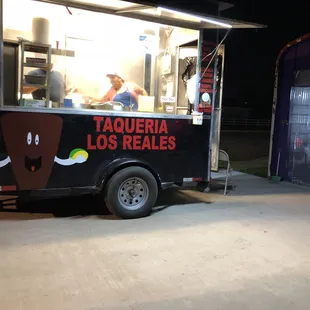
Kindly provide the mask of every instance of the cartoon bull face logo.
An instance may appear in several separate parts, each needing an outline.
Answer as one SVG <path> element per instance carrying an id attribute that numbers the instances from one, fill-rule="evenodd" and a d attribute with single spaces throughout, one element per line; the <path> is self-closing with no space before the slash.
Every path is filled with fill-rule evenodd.
<path id="1" fill-rule="evenodd" d="M 42 156 L 34 157 L 32 157 L 25 155 L 25 169 L 31 172 L 36 172 L 42 168 Z M 34 144 L 38 147 L 39 145 L 40 139 L 38 134 L 36 134 L 34 140 L 31 132 L 30 131 L 27 135 L 27 143 L 30 147 L 33 143 Z"/>
<path id="2" fill-rule="evenodd" d="M 55 162 L 63 166 L 69 166 L 86 162 L 88 158 L 87 152 L 81 149 L 77 149 L 71 152 L 68 159 L 60 159 L 56 156 L 60 140 L 63 122 L 62 118 L 56 115 L 37 113 L 11 113 L 4 115 L 1 119 L 1 124 L 2 132 L 8 155 L 9 156 L 0 162 L 0 168 L 11 163 L 12 167 L 14 173 L 20 189 L 25 190 L 41 189 L 46 187 L 49 178 L 52 171 L 53 166 Z"/>

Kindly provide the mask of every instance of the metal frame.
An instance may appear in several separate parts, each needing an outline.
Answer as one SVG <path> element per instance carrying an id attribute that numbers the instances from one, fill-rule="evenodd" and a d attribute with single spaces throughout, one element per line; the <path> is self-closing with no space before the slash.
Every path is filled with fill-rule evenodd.
<path id="1" fill-rule="evenodd" d="M 184 20 L 179 21 L 168 17 L 158 17 L 137 12 L 136 9 L 132 11 L 132 7 L 126 9 L 117 10 L 105 7 L 101 5 L 92 4 L 67 0 L 33 0 L 36 1 L 43 2 L 53 4 L 61 5 L 74 8 L 83 9 L 90 11 L 98 12 L 127 17 L 158 23 L 184 28 L 198 30 L 203 28 L 208 29 L 226 29 L 218 25 L 214 25 L 210 23 L 205 22 L 197 25 L 197 23 Z M 204 14 L 199 14 L 201 18 L 206 18 L 210 20 L 213 20 L 218 22 L 231 24 L 232 28 L 263 28 L 267 27 L 264 25 L 252 23 L 231 19 L 221 17 L 213 15 L 202 13 Z M 182 9 L 182 13 L 195 15 L 198 13 L 187 10 Z M 158 8 L 154 4 L 149 6 L 149 8 Z M 174 9 L 177 7 L 171 8 L 172 7 L 166 9 Z M 131 3 L 135 3 L 135 0 L 131 1 Z M 122 15 L 119 13 L 123 11 Z"/>
<path id="2" fill-rule="evenodd" d="M 140 10 L 152 8 L 153 7 L 151 7 L 147 5 L 141 5 L 137 6 L 133 6 L 123 9 L 118 10 L 117 9 L 116 14 L 121 14 L 125 13 L 138 11 Z"/>
<path id="3" fill-rule="evenodd" d="M 223 150 L 219 150 L 219 159 L 227 163 L 226 173 L 225 184 L 224 195 L 226 196 L 227 194 L 227 190 L 229 182 L 229 175 L 231 179 L 232 177 L 232 169 L 229 155 L 228 154 L 228 153 Z M 233 189 L 234 191 L 234 186 Z"/>
<path id="4" fill-rule="evenodd" d="M 191 120 L 193 115 L 162 114 L 160 113 L 149 113 L 139 112 L 138 114 L 135 112 L 127 112 L 121 111 L 123 112 L 109 111 L 102 110 L 84 109 L 62 108 L 48 108 L 26 107 L 17 107 L 9 106 L 7 107 L 2 107 L 0 111 L 12 112 L 41 113 L 60 114 L 83 115 L 94 115 L 92 116 L 99 115 L 111 116 L 126 117 L 140 117 L 144 118 L 169 119 L 187 119 Z M 204 119 L 211 119 L 211 115 L 204 115 Z"/>
<path id="5" fill-rule="evenodd" d="M 180 70 L 179 65 L 180 47 L 178 46 L 176 47 L 175 60 L 175 67 L 174 88 L 173 93 L 174 91 L 175 99 L 174 108 L 175 114 L 178 114 L 178 107 L 179 89 L 179 76 Z"/>
<path id="6" fill-rule="evenodd" d="M 21 60 L 20 69 L 20 96 L 19 100 L 23 100 L 24 78 L 24 68 L 28 66 L 26 65 L 25 64 L 25 51 L 25 46 L 30 45 L 28 46 L 37 47 L 41 47 L 46 48 L 47 52 L 43 54 L 47 55 L 47 66 L 46 70 L 47 74 L 46 75 L 47 79 L 46 84 L 46 106 L 48 106 L 50 99 L 50 87 L 51 71 L 50 67 L 51 63 L 51 51 L 52 49 L 50 45 L 35 43 L 30 43 L 23 41 L 22 41 L 20 45 Z M 30 66 L 34 68 L 36 67 Z"/>
<path id="7" fill-rule="evenodd" d="M 68 7 L 85 10 L 95 12 L 108 14 L 112 15 L 132 18 L 162 24 L 166 24 L 166 25 L 196 30 L 200 29 L 198 28 L 197 23 L 181 20 L 179 21 L 171 19 L 167 17 L 163 18 L 164 17 L 159 17 L 138 13 L 135 11 L 126 12 L 119 14 L 119 10 L 116 10 L 99 5 L 85 3 L 81 2 L 58 0 L 33 0 L 35 1 L 58 5 L 62 5 Z M 153 8 L 157 8 L 154 5 Z M 219 26 L 215 27 L 218 28 Z"/>
<path id="8" fill-rule="evenodd" d="M 8 40 L 3 40 L 3 47 L 4 49 L 4 45 L 7 44 L 14 46 L 15 49 L 16 47 L 16 52 L 17 56 L 15 60 L 16 73 L 15 76 L 16 83 L 15 88 L 15 97 L 16 101 L 15 104 L 17 107 L 18 103 L 18 89 L 19 85 L 18 80 L 19 82 L 19 76 L 18 72 L 20 55 L 19 46 L 18 41 Z M 2 91 L 3 99 L 4 97 L 4 83 L 3 85 L 3 93 Z M 3 107 L 4 105 L 4 99 L 3 100 Z M 0 106 L 1 108 L 1 104 Z M 3 61 L 4 63 L 4 60 Z"/>
<path id="9" fill-rule="evenodd" d="M 271 126 L 270 135 L 269 157 L 268 166 L 268 177 L 271 177 L 271 169 L 273 150 L 273 142 L 275 126 L 276 114 L 277 103 L 278 97 L 278 92 L 279 72 L 279 60 L 277 60 L 275 71 L 275 82 L 273 99 L 272 114 Z"/>
<path id="10" fill-rule="evenodd" d="M 209 175 L 209 179 L 211 177 L 212 165 L 212 143 L 213 139 L 214 119 L 215 100 L 216 98 L 215 93 L 216 95 L 216 90 L 217 86 L 216 83 L 214 83 L 213 88 L 212 105 L 211 122 L 210 126 L 209 145 L 209 168 L 208 168 L 210 176 Z M 218 51 L 216 51 L 210 62 L 214 61 L 214 66 L 215 70 L 214 71 L 213 78 L 214 82 L 216 80 L 217 72 L 216 67 L 217 69 L 217 59 Z M 217 31 L 216 36 L 216 44 L 218 47 L 219 41 L 219 31 Z"/>
<path id="11" fill-rule="evenodd" d="M 202 66 L 201 63 L 202 56 L 203 40 L 203 30 L 200 30 L 199 35 L 198 41 L 198 45 L 197 66 L 196 71 L 197 75 L 196 86 L 196 93 L 194 107 L 194 111 L 198 111 L 199 101 L 200 101 L 200 97 L 201 71 Z"/>
<path id="12" fill-rule="evenodd" d="M 218 92 L 218 100 L 219 100 L 217 108 L 214 108 L 214 111 L 213 116 L 214 122 L 217 126 L 214 125 L 214 132 L 216 132 L 215 140 L 212 139 L 213 143 L 211 146 L 215 144 L 217 145 L 217 149 L 216 152 L 213 152 L 211 157 L 212 163 L 211 167 L 213 171 L 218 171 L 219 156 L 220 150 L 220 145 L 221 125 L 222 109 L 223 87 L 224 76 L 225 58 L 225 46 L 226 45 L 222 44 L 217 53 L 217 57 L 221 54 L 223 55 L 222 56 L 221 79 L 219 84 L 219 88 L 217 90 L 217 84 L 215 83 L 216 87 L 215 98 L 216 101 L 217 95 Z M 217 70 L 215 74 L 218 74 Z"/>

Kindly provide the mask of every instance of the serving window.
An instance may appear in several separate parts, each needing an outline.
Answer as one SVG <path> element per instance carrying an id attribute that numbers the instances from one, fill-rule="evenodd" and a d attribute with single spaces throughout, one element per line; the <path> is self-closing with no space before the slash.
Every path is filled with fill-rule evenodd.
<path id="1" fill-rule="evenodd" d="M 29 0 L 4 0 L 4 41 L 11 42 L 18 42 L 21 38 L 30 44 L 37 42 L 47 44 L 51 49 L 51 69 L 49 81 L 45 81 L 49 92 L 38 88 L 40 84 L 33 82 L 35 90 L 28 86 L 32 80 L 39 80 L 32 75 L 43 75 L 46 70 L 42 67 L 27 66 L 27 61 L 35 59 L 43 59 L 42 55 L 36 50 L 25 55 L 26 66 L 21 71 L 22 61 L 18 60 L 18 72 L 11 72 L 18 76 L 18 80 L 26 83 L 28 87 L 21 87 L 18 82 L 17 105 L 36 106 L 40 103 L 46 107 L 53 108 L 96 109 L 124 111 L 179 114 L 187 114 L 189 105 L 194 102 L 196 93 L 196 74 L 199 31 L 170 26 L 124 17 L 72 8 Z M 39 29 L 33 21 L 39 18 L 43 26 Z M 12 100 L 8 100 L 4 105 L 12 105 Z"/>

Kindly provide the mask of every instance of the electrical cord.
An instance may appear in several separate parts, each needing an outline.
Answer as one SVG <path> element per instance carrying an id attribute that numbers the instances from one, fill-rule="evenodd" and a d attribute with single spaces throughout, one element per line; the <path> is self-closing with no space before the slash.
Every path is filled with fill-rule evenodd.
<path id="1" fill-rule="evenodd" d="M 169 38 L 170 39 L 172 34 L 174 30 L 174 29 L 175 28 L 171 29 L 170 33 L 168 34 L 165 46 L 164 56 L 172 54 L 170 52 L 170 46 L 166 46 L 168 45 Z"/>
<path id="2" fill-rule="evenodd" d="M 206 59 L 213 54 L 213 56 L 212 57 L 200 78 L 199 83 L 201 82 L 204 76 L 208 69 L 209 69 L 210 65 L 216 56 L 217 52 L 222 44 L 226 39 L 231 30 L 232 29 L 228 29 L 225 35 L 221 41 L 213 51 L 204 57 L 201 61 L 202 62 Z"/>

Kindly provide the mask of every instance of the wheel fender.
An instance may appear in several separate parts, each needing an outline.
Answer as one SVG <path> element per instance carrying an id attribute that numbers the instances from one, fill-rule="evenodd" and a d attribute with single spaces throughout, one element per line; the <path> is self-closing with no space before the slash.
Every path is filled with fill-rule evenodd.
<path id="1" fill-rule="evenodd" d="M 151 167 L 147 162 L 141 160 L 129 158 L 124 158 L 122 159 L 118 159 L 113 161 L 102 169 L 101 170 L 96 178 L 96 187 L 100 189 L 101 190 L 103 190 L 105 186 L 112 176 L 117 172 L 125 168 L 129 167 L 136 166 L 144 168 L 153 174 L 153 175 L 157 182 L 159 189 L 162 189 L 162 183 L 159 174 L 153 169 Z"/>

